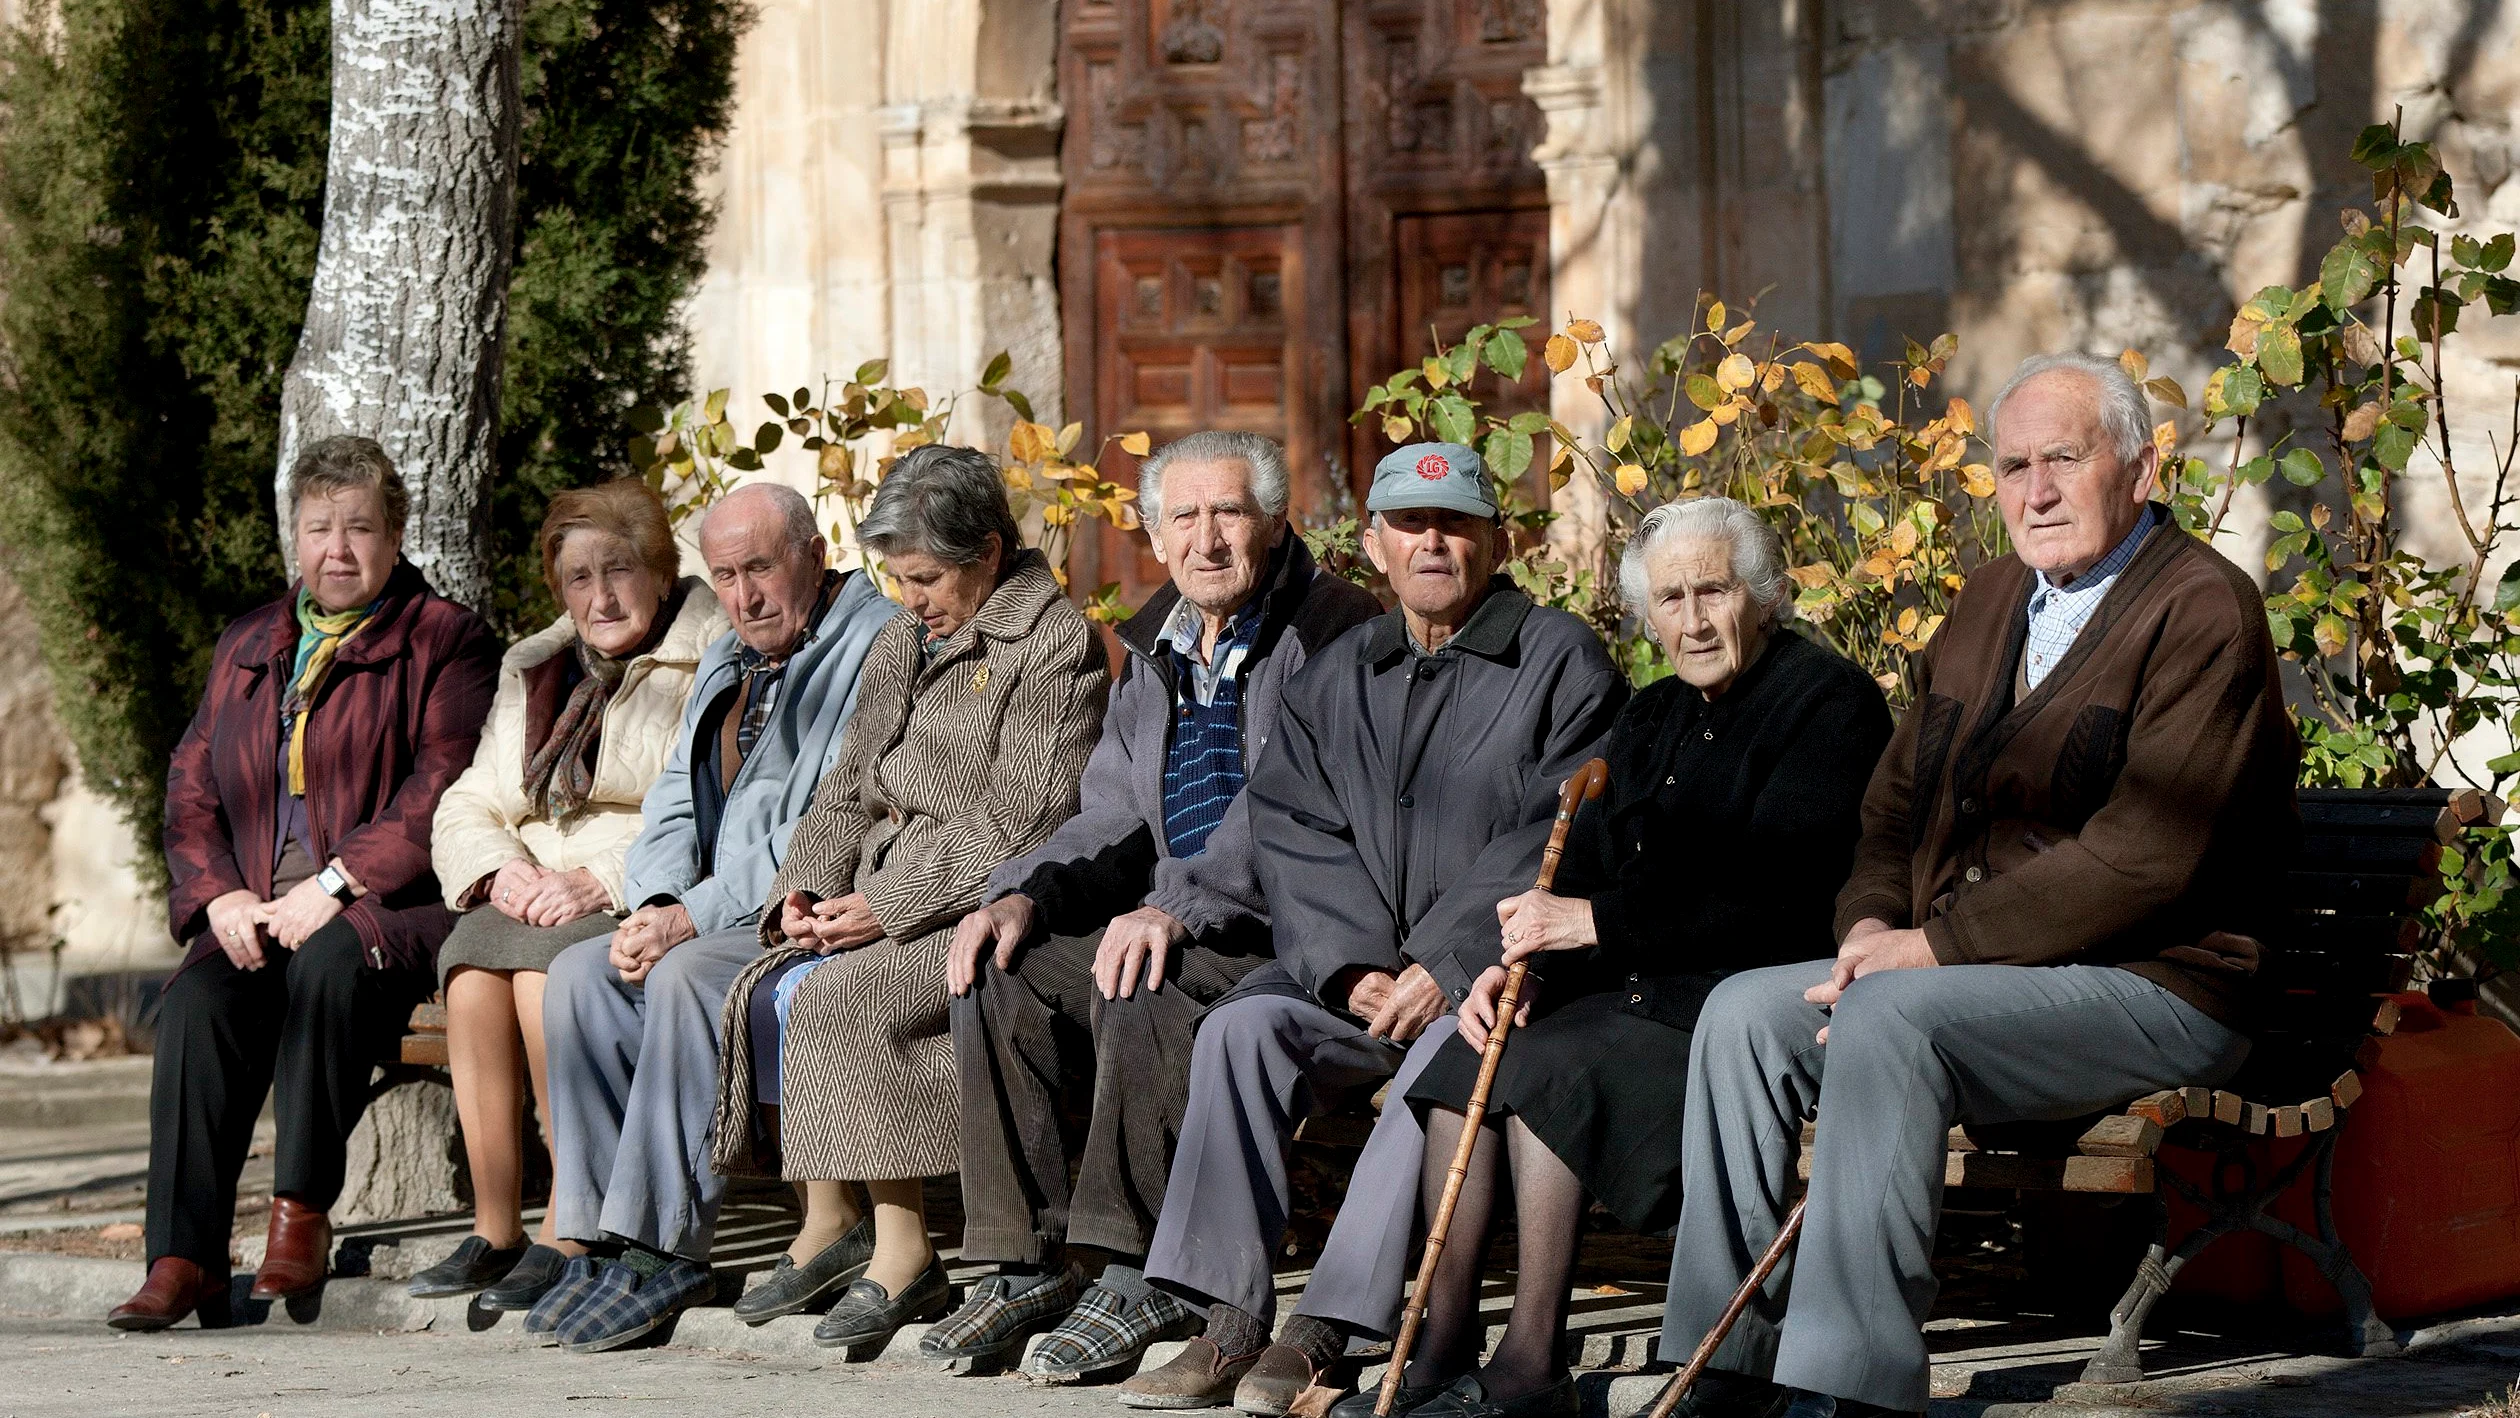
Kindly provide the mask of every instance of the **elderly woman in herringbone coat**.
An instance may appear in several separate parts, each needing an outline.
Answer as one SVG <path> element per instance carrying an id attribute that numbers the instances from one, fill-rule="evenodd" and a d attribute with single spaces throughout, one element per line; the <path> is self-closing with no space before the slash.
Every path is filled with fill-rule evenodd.
<path id="1" fill-rule="evenodd" d="M 980 905 L 991 869 L 1038 846 L 1077 808 L 1079 781 L 1098 736 L 1109 682 L 1104 650 L 1039 553 L 1024 549 L 995 463 L 975 450 L 925 446 L 906 455 L 890 470 L 858 532 L 861 545 L 882 558 L 906 606 L 872 645 L 839 758 L 795 832 L 760 923 L 767 952 L 728 995 L 715 1164 L 730 1175 L 778 1170 L 805 1192 L 806 1222 L 786 1258 L 737 1309 L 754 1322 L 797 1309 L 846 1284 L 815 1332 L 822 1344 L 873 1349 L 901 1325 L 942 1315 L 949 1299 L 944 1272 L 927 1241 L 920 1180 L 960 1166 L 958 1085 L 949 1033 L 946 948 L 958 919 Z M 870 1225 L 848 1182 L 864 1182 L 873 1204 Z"/>

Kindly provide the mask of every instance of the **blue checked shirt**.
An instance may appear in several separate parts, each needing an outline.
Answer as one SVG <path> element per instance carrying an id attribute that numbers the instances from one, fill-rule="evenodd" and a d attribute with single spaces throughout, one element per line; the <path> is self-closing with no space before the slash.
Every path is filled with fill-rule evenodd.
<path id="1" fill-rule="evenodd" d="M 2034 573 L 2034 588 L 2027 602 L 2028 629 L 2023 668 L 2025 684 L 2034 690 L 2072 646 L 2079 633 L 2098 608 L 2117 576 L 2131 561 L 2158 519 L 2154 507 L 2147 505 L 2137 526 L 2105 557 L 2069 587 L 2056 586 L 2043 571 Z"/>

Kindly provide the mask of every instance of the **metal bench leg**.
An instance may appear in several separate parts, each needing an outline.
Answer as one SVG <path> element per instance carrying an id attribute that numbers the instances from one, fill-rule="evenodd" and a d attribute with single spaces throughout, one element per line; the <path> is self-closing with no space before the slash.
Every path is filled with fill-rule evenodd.
<path id="1" fill-rule="evenodd" d="M 2313 1202 L 2319 1234 L 2315 1237 L 2261 1211 L 2250 1218 L 2255 1228 L 2302 1252 L 2336 1290 L 2343 1306 L 2349 1347 L 2357 1357 L 2376 1357 L 2400 1354 L 2404 1347 L 2394 1329 L 2376 1314 L 2370 1286 L 2335 1229 L 2332 1211 L 2332 1178 L 2336 1132 L 2323 1134 L 2318 1147 Z"/>
<path id="2" fill-rule="evenodd" d="M 2140 1262 L 2128 1289 L 2110 1313 L 2110 1334 L 2098 1353 L 2087 1363 L 2079 1381 L 2094 1384 L 2132 1383 L 2144 1379 L 2140 1355 L 2141 1336 L 2151 1311 L 2169 1289 L 2178 1270 L 2209 1243 L 2241 1225 L 2237 1220 L 2215 1216 L 2185 1239 L 2174 1254 L 2167 1250 L 2168 1210 L 2166 1198 L 2157 1190 L 2151 1198 L 2155 1213 L 2155 1238 Z M 2176 1185 L 2175 1177 L 2163 1179 Z"/>

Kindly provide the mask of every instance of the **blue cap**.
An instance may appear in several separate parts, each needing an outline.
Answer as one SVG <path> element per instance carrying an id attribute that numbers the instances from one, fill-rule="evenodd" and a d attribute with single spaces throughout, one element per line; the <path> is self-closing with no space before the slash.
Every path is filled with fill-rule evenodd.
<path id="1" fill-rule="evenodd" d="M 1472 449 L 1461 444 L 1432 442 L 1403 446 L 1378 461 L 1366 504 L 1369 513 L 1415 508 L 1441 508 L 1490 519 L 1499 515 L 1482 458 Z"/>

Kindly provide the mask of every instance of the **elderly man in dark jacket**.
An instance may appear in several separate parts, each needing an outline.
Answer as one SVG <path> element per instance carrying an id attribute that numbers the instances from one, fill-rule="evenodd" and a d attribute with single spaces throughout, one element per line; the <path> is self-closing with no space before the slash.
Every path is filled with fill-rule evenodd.
<path id="1" fill-rule="evenodd" d="M 1662 1352 L 1690 1353 L 1781 1226 L 1804 1117 L 1819 1115 L 1800 1256 L 1742 1316 L 1686 1413 L 1847 1417 L 1926 1410 L 1929 1359 L 1920 1329 L 1937 1290 L 1930 1265 L 1950 1125 L 2078 1117 L 2163 1087 L 2224 1082 L 2249 1052 L 2239 1001 L 2259 958 L 2258 923 L 2280 892 L 2282 855 L 2298 832 L 2292 790 L 2298 756 L 2257 587 L 2147 499 L 2157 474 L 2144 396 L 2114 361 L 2070 355 L 2031 359 L 1992 407 L 1999 506 L 2016 552 L 1979 568 L 1925 655 L 1917 696 L 1870 781 L 1852 876 L 1837 899 L 1837 959 L 1734 975 L 1707 999 L 1692 1051 L 1684 1126 L 1682 1207 Z"/>
<path id="2" fill-rule="evenodd" d="M 961 1080 L 965 1258 L 999 1264 L 920 1345 L 931 1358 L 987 1360 L 1015 1352 L 1032 1333 L 1060 1325 L 1030 1360 L 1034 1378 L 1066 1382 L 1135 1363 L 1148 1344 L 1197 1331 L 1198 1315 L 1145 1282 L 1141 1270 L 1185 1103 L 1193 1028 L 1202 1012 L 1268 958 L 1268 928 L 1252 896 L 1250 817 L 1228 812 L 1274 731 L 1286 682 L 1316 652 L 1381 609 L 1368 592 L 1321 570 L 1287 525 L 1288 473 L 1281 447 L 1256 433 L 1198 432 L 1161 450 L 1139 470 L 1141 506 L 1154 551 L 1172 581 L 1118 630 L 1128 657 L 1082 786 L 1080 810 L 1043 846 L 991 874 L 988 907 L 965 918 L 949 952 L 953 1036 Z M 1055 1107 L 1064 1079 L 1093 1079 L 1092 1115 L 1073 1192 Z M 1090 1290 L 1066 1254 L 1070 1245 L 1104 1250 L 1112 1258 Z"/>
<path id="3" fill-rule="evenodd" d="M 1234 811 L 1250 813 L 1258 881 L 1268 903 L 1277 958 L 1253 972 L 1200 1026 L 1190 1076 L 1190 1102 L 1147 1269 L 1155 1283 L 1209 1309 L 1209 1325 L 1174 1361 L 1124 1384 L 1121 1401 L 1142 1408 L 1196 1407 L 1230 1398 L 1245 1412 L 1279 1412 L 1337 1356 L 1345 1335 L 1326 1322 L 1298 1317 L 1280 1346 L 1268 1346 L 1272 1260 L 1288 1205 L 1283 1157 L 1296 1121 L 1324 1105 L 1377 1086 L 1502 954 L 1496 903 L 1530 888 L 1563 780 L 1598 749 L 1627 692 L 1591 629 L 1491 576 L 1502 542 L 1485 468 L 1468 447 L 1421 443 L 1384 458 L 1368 499 L 1367 553 L 1391 582 L 1401 606 L 1329 646 L 1287 690 L 1276 741 Z M 1375 1210 L 1375 1231 L 1409 1232 L 1422 1139 L 1413 1127 L 1402 1146 L 1362 1159 L 1347 1204 Z M 1397 1291 L 1398 1269 L 1360 1282 Z"/>

